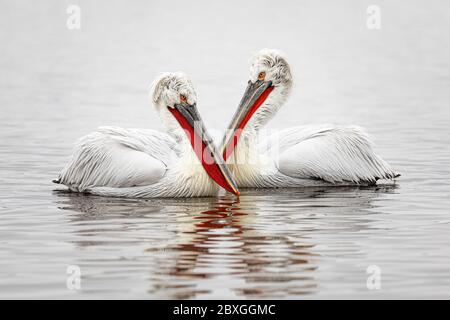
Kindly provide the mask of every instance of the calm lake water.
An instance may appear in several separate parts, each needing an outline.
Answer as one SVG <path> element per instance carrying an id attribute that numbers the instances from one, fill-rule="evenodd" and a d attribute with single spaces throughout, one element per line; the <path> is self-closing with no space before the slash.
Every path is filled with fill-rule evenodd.
<path id="1" fill-rule="evenodd" d="M 0 5 L 0 109 L 0 298 L 137 298 L 141 299 L 204 298 L 258 299 L 272 298 L 450 298 L 450 37 L 449 1 L 376 1 L 381 10 L 381 30 L 368 30 L 366 9 L 373 1 L 292 1 L 281 4 L 271 1 L 222 2 L 140 1 L 75 1 L 81 7 L 81 30 L 66 29 L 67 8 L 73 1 L 1 1 Z M 264 47 L 283 49 L 289 58 L 295 79 L 293 95 L 271 124 L 271 129 L 313 123 L 359 124 L 372 134 L 378 152 L 403 175 L 394 186 L 243 191 L 239 203 L 232 196 L 193 199 L 129 200 L 70 194 L 50 182 L 69 158 L 74 140 L 102 125 L 163 129 L 147 97 L 147 86 L 159 72 L 183 70 L 191 76 L 199 94 L 198 106 L 208 127 L 217 134 L 224 130 L 246 86 L 249 54 Z M 67 268 L 73 264 L 81 269 L 81 290 L 69 290 Z M 381 289 L 367 289 L 367 267 L 376 266 L 381 273 Z"/>

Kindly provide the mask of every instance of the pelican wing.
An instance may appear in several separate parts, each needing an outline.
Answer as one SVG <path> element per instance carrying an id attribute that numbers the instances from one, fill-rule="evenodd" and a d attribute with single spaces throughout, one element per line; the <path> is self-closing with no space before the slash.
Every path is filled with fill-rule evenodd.
<path id="1" fill-rule="evenodd" d="M 177 154 L 175 141 L 166 134 L 152 130 L 138 129 L 126 129 L 115 127 L 103 127 L 85 136 L 77 141 L 71 160 L 61 172 L 58 179 L 54 182 L 63 184 L 75 191 L 84 191 L 93 187 L 128 187 L 150 185 L 159 181 L 164 175 L 168 166 L 172 163 Z"/>
<path id="2" fill-rule="evenodd" d="M 315 178 L 334 183 L 346 182 L 359 183 L 373 183 L 380 179 L 391 179 L 398 176 L 384 160 L 374 153 L 370 139 L 362 128 L 354 126 L 342 126 L 326 125 L 324 126 L 307 126 L 290 128 L 279 133 L 270 143 L 270 148 L 274 148 L 278 144 L 279 155 L 277 164 L 280 172 L 288 176 L 298 178 Z"/>

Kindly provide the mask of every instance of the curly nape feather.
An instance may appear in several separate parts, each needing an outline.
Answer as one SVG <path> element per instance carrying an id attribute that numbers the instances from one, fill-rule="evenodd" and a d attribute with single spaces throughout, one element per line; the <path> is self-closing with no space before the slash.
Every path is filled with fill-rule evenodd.
<path id="1" fill-rule="evenodd" d="M 263 71 L 266 72 L 266 76 L 268 80 L 272 81 L 273 85 L 276 86 L 282 85 L 287 86 L 292 84 L 292 77 L 289 65 L 285 56 L 281 51 L 270 49 L 261 50 L 251 58 L 251 67 L 250 72 L 252 81 L 256 81 L 259 73 Z"/>
<path id="2" fill-rule="evenodd" d="M 150 87 L 150 95 L 152 102 L 157 105 L 162 103 L 164 107 L 168 106 L 173 107 L 174 104 L 180 102 L 180 95 L 184 95 L 186 97 L 189 104 L 194 104 L 198 98 L 191 80 L 189 79 L 187 75 L 181 72 L 177 72 L 175 73 L 163 73 L 158 77 L 154 80 Z"/>

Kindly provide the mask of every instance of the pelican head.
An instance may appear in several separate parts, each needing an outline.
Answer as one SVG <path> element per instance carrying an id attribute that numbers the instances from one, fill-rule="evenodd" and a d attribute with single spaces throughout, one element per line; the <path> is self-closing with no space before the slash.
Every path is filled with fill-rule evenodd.
<path id="1" fill-rule="evenodd" d="M 251 60 L 250 74 L 247 87 L 237 109 L 229 126 L 224 140 L 222 146 L 222 153 L 225 159 L 232 153 L 240 135 L 245 128 L 251 128 L 257 130 L 266 124 L 276 113 L 281 105 L 285 102 L 289 95 L 292 87 L 292 77 L 289 65 L 283 53 L 277 50 L 269 49 L 263 49 L 253 56 Z"/>
<path id="2" fill-rule="evenodd" d="M 175 73 L 165 73 L 159 76 L 152 84 L 150 96 L 170 134 L 178 138 L 179 143 L 186 143 L 186 137 L 206 172 L 216 183 L 228 191 L 233 193 L 239 195 L 238 188 L 231 175 L 220 154 L 216 149 L 213 141 L 207 131 L 201 118 L 196 106 L 197 98 L 193 85 L 189 78 L 184 73 L 179 72 Z"/>

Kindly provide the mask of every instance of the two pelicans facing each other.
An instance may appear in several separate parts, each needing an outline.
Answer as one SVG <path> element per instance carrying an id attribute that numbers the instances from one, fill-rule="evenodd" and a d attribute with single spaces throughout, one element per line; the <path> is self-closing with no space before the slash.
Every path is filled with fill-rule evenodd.
<path id="1" fill-rule="evenodd" d="M 259 141 L 259 132 L 285 102 L 292 88 L 292 76 L 286 58 L 277 50 L 262 50 L 253 58 L 247 87 L 218 151 L 205 127 L 196 107 L 197 97 L 191 81 L 182 73 L 165 73 L 153 82 L 151 93 L 152 101 L 163 123 L 167 129 L 167 133 L 144 129 L 126 129 L 115 127 L 102 127 L 77 141 L 72 158 L 54 182 L 66 185 L 71 191 L 91 193 L 95 195 L 140 198 L 167 197 L 195 197 L 216 195 L 220 187 L 239 196 L 238 188 L 267 188 L 373 184 L 380 179 L 392 179 L 399 176 L 384 160 L 374 153 L 370 140 L 361 128 L 353 126 L 322 125 L 293 127 L 278 132 L 264 141 Z M 270 151 L 276 144 L 277 153 Z M 198 147 L 195 141 L 201 141 Z"/>

